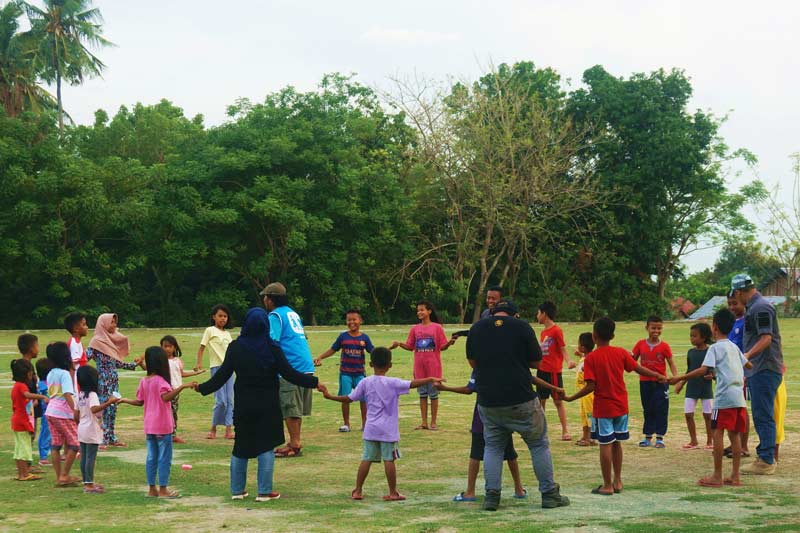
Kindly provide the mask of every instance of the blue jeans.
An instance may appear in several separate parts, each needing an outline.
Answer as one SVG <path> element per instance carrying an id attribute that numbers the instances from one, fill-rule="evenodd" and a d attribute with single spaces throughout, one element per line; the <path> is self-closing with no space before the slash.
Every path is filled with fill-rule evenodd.
<path id="1" fill-rule="evenodd" d="M 172 459 L 172 434 L 164 435 L 146 434 L 147 455 L 146 462 L 146 473 L 148 485 L 153 486 L 157 484 L 156 480 L 158 479 L 158 485 L 164 487 L 168 486 Z"/>
<path id="2" fill-rule="evenodd" d="M 50 451 L 50 446 L 51 438 L 48 424 L 45 416 L 43 416 L 39 419 L 40 426 L 40 430 L 38 439 L 39 459 L 44 461 L 48 458 Z"/>
<path id="3" fill-rule="evenodd" d="M 754 427 L 759 437 L 759 443 L 756 449 L 758 456 L 766 463 L 773 465 L 776 440 L 776 426 L 774 416 L 774 404 L 777 391 L 782 379 L 782 374 L 768 370 L 763 370 L 747 378 L 747 385 L 751 399 L 751 407 Z"/>
<path id="4" fill-rule="evenodd" d="M 218 425 L 233 426 L 233 420 L 234 392 L 233 390 L 234 384 L 234 379 L 232 376 L 223 386 L 214 393 L 215 403 L 212 413 L 212 426 L 214 429 Z M 216 373 L 220 367 L 212 367 L 210 371 L 212 378 Z"/>
<path id="5" fill-rule="evenodd" d="M 258 463 L 257 478 L 258 494 L 262 495 L 266 495 L 272 492 L 272 479 L 274 467 L 275 452 L 271 450 L 260 454 L 257 458 Z M 248 459 L 231 455 L 230 471 L 231 481 L 231 492 L 234 496 L 245 492 L 247 473 Z"/>
<path id="6" fill-rule="evenodd" d="M 505 449 L 514 432 L 519 433 L 529 449 L 534 472 L 538 480 L 540 492 L 545 493 L 555 489 L 553 465 L 547 434 L 547 425 L 543 409 L 538 398 L 521 404 L 502 407 L 490 407 L 478 406 L 480 415 L 484 425 L 484 437 L 485 441 L 484 462 L 485 488 L 489 490 L 501 491 L 502 483 L 502 466 Z"/>

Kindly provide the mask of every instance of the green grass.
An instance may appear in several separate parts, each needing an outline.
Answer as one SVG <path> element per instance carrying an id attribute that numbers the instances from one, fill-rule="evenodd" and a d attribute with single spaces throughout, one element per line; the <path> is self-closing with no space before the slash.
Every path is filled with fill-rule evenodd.
<path id="1" fill-rule="evenodd" d="M 525 455 L 520 452 L 523 481 L 532 496 L 526 503 L 511 499 L 510 476 L 504 470 L 504 498 L 499 513 L 484 513 L 477 504 L 452 504 L 451 497 L 464 489 L 470 440 L 469 427 L 475 398 L 444 393 L 440 402 L 440 432 L 413 431 L 419 420 L 418 399 L 415 393 L 401 399 L 401 448 L 404 456 L 398 463 L 399 488 L 409 499 L 403 503 L 384 503 L 380 498 L 387 491 L 382 467 L 374 467 L 365 486 L 366 499 L 360 503 L 349 500 L 361 449 L 361 433 L 339 434 L 340 405 L 315 394 L 313 415 L 304 421 L 304 458 L 276 460 L 275 484 L 283 499 L 263 504 L 230 501 L 228 465 L 231 442 L 205 440 L 213 399 L 187 391 L 182 394 L 179 433 L 190 442 L 176 447 L 171 484 L 185 495 L 178 501 L 145 499 L 144 444 L 141 409 L 121 405 L 116 429 L 129 448 L 99 453 L 95 477 L 109 489 L 106 495 L 84 495 L 80 489 L 53 489 L 53 472 L 47 471 L 43 481 L 28 483 L 14 482 L 13 439 L 10 429 L 0 433 L 0 450 L 6 466 L 0 482 L 0 529 L 109 530 L 139 530 L 146 528 L 309 530 L 483 531 L 491 527 L 518 530 L 677 531 L 800 530 L 798 503 L 800 466 L 797 455 L 800 398 L 796 370 L 800 365 L 800 320 L 781 321 L 788 374 L 787 438 L 777 476 L 745 479 L 744 488 L 707 489 L 696 487 L 695 480 L 711 471 L 711 455 L 704 451 L 681 452 L 680 445 L 687 440 L 681 398 L 673 396 L 666 450 L 641 450 L 634 444 L 642 423 L 636 375 L 627 376 L 631 413 L 632 441 L 625 445 L 623 478 L 627 486 L 621 495 L 605 498 L 588 493 L 600 480 L 597 448 L 582 448 L 555 439 L 551 442 L 556 478 L 573 503 L 569 508 L 543 511 L 540 507 L 536 481 Z M 168 333 L 176 335 L 185 353 L 186 366 L 192 366 L 202 329 L 127 329 L 136 355 Z M 10 419 L 10 376 L 8 362 L 15 354 L 16 331 L 0 331 L 0 415 Z M 462 340 L 442 355 L 446 377 L 451 385 L 465 384 L 469 374 Z M 664 335 L 676 354 L 679 371 L 684 369 L 689 332 L 688 323 L 667 323 Z M 406 337 L 407 326 L 364 326 L 377 346 Z M 307 328 L 314 355 L 324 351 L 342 328 Z M 630 348 L 644 333 L 643 323 L 619 323 L 615 344 Z M 411 378 L 411 353 L 397 350 L 390 375 Z M 338 376 L 337 357 L 331 357 L 318 372 L 321 380 L 335 390 Z M 579 333 L 591 329 L 589 324 L 562 324 L 571 354 Z M 122 371 L 121 393 L 132 395 L 143 373 Z M 580 434 L 577 402 L 567 406 L 572 436 Z M 42 347 L 52 340 L 66 340 L 64 331 L 36 331 Z M 565 369 L 566 389 L 574 390 L 574 373 Z M 559 425 L 551 404 L 546 411 L 552 429 Z M 251 494 L 255 491 L 254 464 L 248 482 Z M 194 465 L 190 472 L 179 469 L 182 462 Z M 514 438 L 518 451 L 525 450 L 521 440 Z M 80 475 L 76 463 L 72 474 Z"/>

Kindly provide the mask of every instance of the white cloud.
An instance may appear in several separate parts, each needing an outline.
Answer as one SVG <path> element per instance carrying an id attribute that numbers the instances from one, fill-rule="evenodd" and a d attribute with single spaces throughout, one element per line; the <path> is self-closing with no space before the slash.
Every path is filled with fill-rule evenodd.
<path id="1" fill-rule="evenodd" d="M 461 34 L 454 32 L 445 32 L 418 30 L 399 28 L 379 28 L 375 27 L 370 29 L 361 36 L 362 39 L 372 42 L 386 44 L 430 44 L 444 42 L 453 42 L 461 39 Z"/>

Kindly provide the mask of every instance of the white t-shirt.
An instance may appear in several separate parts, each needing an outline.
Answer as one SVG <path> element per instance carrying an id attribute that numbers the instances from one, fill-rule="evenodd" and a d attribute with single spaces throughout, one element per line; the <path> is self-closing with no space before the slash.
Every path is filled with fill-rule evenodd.
<path id="1" fill-rule="evenodd" d="M 744 365 L 747 361 L 738 347 L 727 339 L 717 341 L 709 347 L 701 366 L 715 369 L 716 381 L 716 386 L 714 398 L 714 408 L 720 409 L 746 407 L 743 390 L 744 380 Z"/>
<path id="2" fill-rule="evenodd" d="M 96 413 L 92 413 L 91 408 L 100 405 L 98 395 L 94 392 L 90 392 L 87 396 L 82 393 L 78 393 L 78 407 L 80 414 L 80 418 L 77 430 L 78 441 L 82 443 L 95 444 L 102 444 L 103 440 L 103 433 L 100 421 L 102 410 Z"/>
<path id="3" fill-rule="evenodd" d="M 184 368 L 183 363 L 181 359 L 177 357 L 172 357 L 174 358 L 168 360 L 170 368 L 170 377 L 171 385 L 173 389 L 180 387 L 182 384 L 182 373 Z"/>

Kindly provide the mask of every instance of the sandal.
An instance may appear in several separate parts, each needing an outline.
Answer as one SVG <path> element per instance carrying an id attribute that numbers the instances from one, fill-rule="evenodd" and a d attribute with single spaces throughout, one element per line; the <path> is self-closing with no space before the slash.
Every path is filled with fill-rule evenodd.
<path id="1" fill-rule="evenodd" d="M 159 494 L 158 498 L 171 499 L 176 499 L 181 497 L 180 493 L 176 490 L 169 490 L 166 495 L 163 495 Z"/>
<path id="2" fill-rule="evenodd" d="M 91 488 L 84 488 L 83 492 L 89 494 L 102 494 L 106 492 L 102 486 L 97 486 L 97 485 Z"/>
<path id="3" fill-rule="evenodd" d="M 275 453 L 275 457 L 285 458 L 300 457 L 302 456 L 301 446 L 296 448 L 289 446 L 287 451 L 280 450 L 283 452 L 279 454 L 277 450 Z"/>
<path id="4" fill-rule="evenodd" d="M 615 493 L 611 492 L 604 492 L 600 490 L 604 487 L 600 485 L 594 489 L 592 489 L 591 493 L 594 494 L 606 496 L 611 496 Z"/>
<path id="5" fill-rule="evenodd" d="M 741 480 L 728 477 L 727 477 L 723 479 L 723 485 L 737 487 L 742 486 Z"/>
<path id="6" fill-rule="evenodd" d="M 722 487 L 723 483 L 719 482 L 707 477 L 705 477 L 698 480 L 697 483 L 698 486 L 714 488 L 718 488 Z"/>
<path id="7" fill-rule="evenodd" d="M 454 502 L 476 502 L 477 498 L 473 496 L 474 497 L 468 497 L 464 496 L 465 492 L 461 492 L 452 498 L 453 503 Z"/>
<path id="8" fill-rule="evenodd" d="M 351 492 L 351 499 L 356 500 L 362 500 L 364 499 L 363 494 L 364 493 L 356 495 L 356 489 L 353 489 Z"/>
<path id="9" fill-rule="evenodd" d="M 383 496 L 383 500 L 386 501 L 403 501 L 407 498 L 403 495 L 398 493 L 397 495 L 387 495 Z"/>
<path id="10" fill-rule="evenodd" d="M 42 479 L 42 476 L 35 475 L 31 473 L 28 474 L 28 475 L 22 478 L 16 477 L 18 478 L 13 478 L 17 481 L 33 481 Z"/>
<path id="11" fill-rule="evenodd" d="M 571 441 L 572 439 L 572 437 L 568 434 L 563 434 L 561 438 L 562 441 Z"/>
<path id="12" fill-rule="evenodd" d="M 665 448 L 665 444 L 663 440 L 661 439 L 657 439 L 655 444 L 654 447 L 654 448 L 661 449 Z"/>
<path id="13" fill-rule="evenodd" d="M 682 445 L 681 449 L 685 451 L 699 449 L 699 445 L 695 444 L 687 443 L 683 445 Z"/>
<path id="14" fill-rule="evenodd" d="M 427 430 L 430 428 L 426 425 L 422 424 L 414 428 L 414 430 Z"/>
<path id="15" fill-rule="evenodd" d="M 583 439 L 580 439 L 574 442 L 575 445 L 583 447 L 586 447 L 591 445 L 590 442 Z"/>
<path id="16" fill-rule="evenodd" d="M 216 431 L 210 431 L 206 436 L 205 438 L 209 440 L 213 440 L 216 439 Z"/>
<path id="17" fill-rule="evenodd" d="M 108 444 L 110 445 L 108 446 L 117 447 L 123 448 L 127 447 L 127 444 L 123 442 L 119 441 L 117 441 L 113 443 Z"/>
<path id="18" fill-rule="evenodd" d="M 233 433 L 226 433 L 224 438 L 227 440 L 235 440 L 235 434 Z"/>
<path id="19" fill-rule="evenodd" d="M 642 439 L 638 444 L 639 447 L 643 448 L 652 446 L 651 440 L 649 439 Z"/>
<path id="20" fill-rule="evenodd" d="M 438 426 L 434 424 L 431 424 L 429 428 L 429 430 L 434 431 L 438 430 Z"/>

